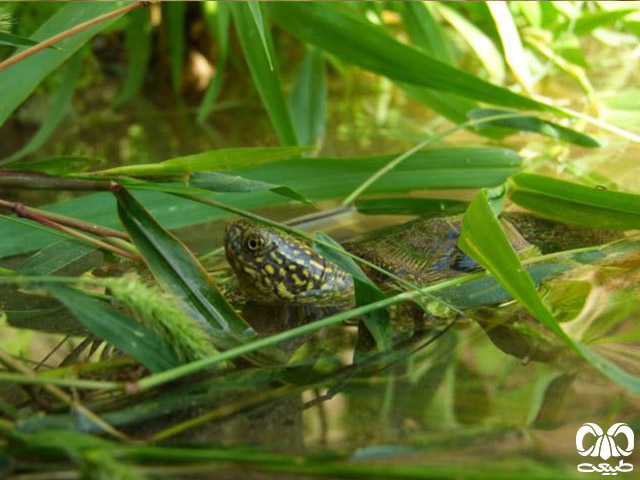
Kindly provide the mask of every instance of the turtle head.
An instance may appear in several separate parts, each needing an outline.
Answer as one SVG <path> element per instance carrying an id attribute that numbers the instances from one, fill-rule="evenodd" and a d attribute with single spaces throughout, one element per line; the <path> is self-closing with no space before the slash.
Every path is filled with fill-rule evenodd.
<path id="1" fill-rule="evenodd" d="M 325 304 L 346 302 L 353 294 L 353 279 L 335 264 L 313 251 L 308 243 L 276 228 L 255 222 L 244 220 L 238 220 L 227 225 L 225 240 L 225 250 L 227 259 L 238 278 L 240 287 L 251 300 L 265 304 Z"/>

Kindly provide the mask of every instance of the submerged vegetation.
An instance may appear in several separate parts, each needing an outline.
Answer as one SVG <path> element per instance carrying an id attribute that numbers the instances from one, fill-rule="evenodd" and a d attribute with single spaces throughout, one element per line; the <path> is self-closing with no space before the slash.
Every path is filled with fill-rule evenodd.
<path id="1" fill-rule="evenodd" d="M 0 365 L 0 470 L 17 478 L 182 478 L 215 474 L 224 478 L 322 476 L 333 478 L 576 478 L 575 430 L 584 422 L 640 424 L 639 271 L 640 184 L 636 159 L 640 153 L 640 85 L 635 74 L 640 55 L 640 4 L 627 2 L 238 2 L 4 2 L 0 7 Z M 225 223 L 246 217 L 262 231 L 279 232 L 295 247 L 345 273 L 355 293 L 347 307 L 313 299 L 304 305 L 256 304 L 226 264 L 223 241 Z M 424 280 L 390 268 L 386 260 L 419 261 L 425 250 L 381 251 L 369 261 L 342 244 L 360 234 L 415 218 L 439 218 L 456 233 L 443 247 L 478 266 Z M 568 225 L 567 234 L 550 237 L 548 251 L 522 244 L 508 219 L 516 211 Z M 579 242 L 577 226 L 607 231 L 597 245 Z M 275 268 L 258 263 L 274 288 Z"/>

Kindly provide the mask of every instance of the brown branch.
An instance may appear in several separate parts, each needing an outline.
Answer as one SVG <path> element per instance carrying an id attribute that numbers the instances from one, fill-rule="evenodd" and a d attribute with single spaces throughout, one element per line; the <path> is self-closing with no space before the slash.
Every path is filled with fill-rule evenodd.
<path id="1" fill-rule="evenodd" d="M 14 203 L 12 210 L 17 216 L 31 220 L 53 229 L 60 231 L 80 240 L 90 244 L 95 247 L 106 250 L 129 259 L 142 263 L 143 261 L 139 256 L 103 241 L 79 232 L 57 222 L 33 213 L 28 210 L 25 206 L 19 203 Z M 13 202 L 4 202 L 8 204 Z"/>
<path id="2" fill-rule="evenodd" d="M 1 71 L 21 61 L 28 57 L 45 49 L 69 37 L 94 26 L 109 19 L 122 15 L 130 11 L 140 7 L 149 5 L 151 2 L 145 1 L 135 3 L 86 21 L 47 39 L 10 57 L 4 61 L 0 63 L 0 71 Z"/>
<path id="3" fill-rule="evenodd" d="M 20 172 L 8 170 L 0 170 L 0 188 L 15 189 L 48 190 L 90 191 L 108 191 L 110 183 L 107 181 L 94 181 L 71 178 L 57 177 L 45 174 L 33 172 Z"/>
<path id="4" fill-rule="evenodd" d="M 128 241 L 130 237 L 125 233 L 115 229 L 56 213 L 29 207 L 19 203 L 4 200 L 0 199 L 0 206 L 9 209 L 15 213 L 19 210 L 27 213 L 33 216 L 38 216 L 75 229 L 83 231 L 102 237 L 113 237 Z"/>

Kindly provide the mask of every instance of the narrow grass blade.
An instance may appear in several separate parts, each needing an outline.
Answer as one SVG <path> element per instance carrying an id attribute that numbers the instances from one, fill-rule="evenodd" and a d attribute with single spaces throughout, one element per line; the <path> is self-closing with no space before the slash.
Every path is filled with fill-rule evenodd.
<path id="1" fill-rule="evenodd" d="M 501 127 L 518 131 L 526 131 L 535 132 L 548 137 L 585 147 L 601 147 L 603 144 L 598 139 L 553 122 L 547 121 L 534 116 L 525 116 L 516 118 L 508 118 L 484 122 L 475 127 L 480 131 L 487 126 Z M 509 113 L 509 110 L 489 109 L 476 109 L 469 112 L 469 117 L 473 119 L 479 119 Z"/>
<path id="2" fill-rule="evenodd" d="M 70 241 L 62 241 L 46 247 L 30 257 L 20 265 L 18 272 L 23 275 L 51 275 L 66 267 L 77 262 L 97 250 L 85 245 L 81 245 L 76 242 Z"/>
<path id="3" fill-rule="evenodd" d="M 204 122 L 213 109 L 221 88 L 224 79 L 229 50 L 229 34 L 230 12 L 228 4 L 224 2 L 218 2 L 215 14 L 215 29 L 211 27 L 216 33 L 217 39 L 219 43 L 219 56 L 216 64 L 214 76 L 206 91 L 199 108 L 196 120 L 200 123 Z M 208 19 L 211 14 L 207 8 L 207 4 L 203 3 L 205 17 Z"/>
<path id="4" fill-rule="evenodd" d="M 134 357 L 145 365 L 153 372 L 160 372 L 178 366 L 180 362 L 174 352 L 151 330 L 126 317 L 117 311 L 77 290 L 59 284 L 47 283 L 43 286 L 69 309 L 80 322 L 99 338 Z"/>
<path id="5" fill-rule="evenodd" d="M 12 67 L 0 72 L 0 84 L 5 92 L 11 92 L 11 95 L 3 95 L 0 99 L 0 126 L 4 123 L 14 110 L 30 95 L 40 82 L 75 53 L 84 44 L 97 33 L 114 22 L 117 18 L 113 18 L 69 37 L 58 44 L 60 50 L 48 49 L 25 59 Z M 43 24 L 29 39 L 39 42 L 83 22 L 123 7 L 128 2 L 114 1 L 112 2 L 79 3 L 73 2 L 65 5 Z"/>
<path id="6" fill-rule="evenodd" d="M 320 243 L 314 244 L 314 247 L 320 254 L 334 262 L 353 277 L 355 290 L 356 305 L 360 306 L 375 302 L 386 298 L 376 285 L 368 278 L 354 260 L 341 252 L 342 248 L 337 242 L 330 237 L 320 232 L 317 237 L 323 242 L 336 248 L 327 247 Z M 363 316 L 363 319 L 367 328 L 375 340 L 379 350 L 386 350 L 390 348 L 392 344 L 391 323 L 388 310 L 384 309 L 380 309 L 369 313 Z"/>
<path id="7" fill-rule="evenodd" d="M 438 4 L 437 10 L 442 16 L 460 35 L 474 52 L 488 73 L 493 82 L 500 84 L 504 83 L 505 75 L 505 71 L 504 62 L 501 53 L 491 39 L 485 33 L 455 10 L 442 4 Z"/>
<path id="8" fill-rule="evenodd" d="M 265 30 L 265 21 L 264 21 L 261 9 L 260 4 L 256 2 L 248 1 L 246 3 L 249 9 L 254 22 L 259 34 L 261 43 L 270 68 L 272 71 L 274 68 L 273 61 L 271 57 L 270 46 L 270 42 L 267 37 Z"/>
<path id="9" fill-rule="evenodd" d="M 161 226 L 131 194 L 122 187 L 114 192 L 118 201 L 118 214 L 123 225 L 153 274 L 163 288 L 177 297 L 188 313 L 202 324 L 223 346 L 227 345 L 230 337 L 245 338 L 251 329 L 229 304 L 193 254 L 175 237 Z"/>
<path id="10" fill-rule="evenodd" d="M 451 56 L 447 47 L 447 40 L 438 23 L 433 17 L 431 10 L 432 6 L 427 2 L 402 2 L 398 7 L 403 19 L 403 22 L 414 44 L 418 47 L 429 53 L 435 58 L 447 63 L 451 63 Z"/>
<path id="11" fill-rule="evenodd" d="M 223 171 L 242 169 L 254 167 L 276 161 L 293 158 L 310 149 L 309 147 L 264 147 L 262 148 L 240 148 L 213 150 L 183 157 L 176 158 L 157 163 L 125 166 L 94 172 L 94 174 L 108 175 L 149 176 L 168 176 L 183 175 L 198 172 Z"/>
<path id="12" fill-rule="evenodd" d="M 72 98 L 75 91 L 76 83 L 81 68 L 84 55 L 80 51 L 70 59 L 63 72 L 60 86 L 59 86 L 54 98 L 51 110 L 45 118 L 42 124 L 34 136 L 21 149 L 9 156 L 0 160 L 0 167 L 8 165 L 21 159 L 37 151 L 48 139 L 54 132 L 66 114 Z"/>
<path id="13" fill-rule="evenodd" d="M 516 80 L 523 86 L 526 91 L 531 91 L 532 85 L 532 78 L 527 64 L 526 57 L 518 31 L 507 3 L 496 1 L 487 1 L 486 4 L 495 22 L 501 41 L 506 61 Z"/>
<path id="14" fill-rule="evenodd" d="M 593 12 L 587 12 L 580 15 L 576 18 L 574 26 L 574 32 L 578 35 L 584 35 L 592 31 L 597 28 L 608 26 L 616 22 L 637 11 L 636 7 L 627 9 L 613 10 L 604 10 Z"/>
<path id="15" fill-rule="evenodd" d="M 315 145 L 324 134 L 326 118 L 327 90 L 326 70 L 322 52 L 315 48 L 311 47 L 307 51 L 301 68 L 294 83 L 289 101 L 291 114 L 300 144 L 305 145 Z"/>
<path id="16" fill-rule="evenodd" d="M 255 18 L 250 6 L 250 2 L 239 1 L 230 4 L 237 32 L 251 75 L 254 84 L 268 113 L 281 145 L 297 145 L 298 143 L 292 120 L 284 96 L 282 84 L 275 59 L 275 54 L 272 43 L 269 30 L 258 28 Z M 256 48 L 256 43 L 260 41 L 261 33 L 266 43 L 266 48 Z"/>
<path id="17" fill-rule="evenodd" d="M 302 39 L 335 56 L 344 61 L 388 77 L 393 80 L 453 93 L 469 98 L 498 105 L 560 113 L 560 109 L 517 94 L 506 89 L 484 81 L 459 69 L 450 66 L 418 50 L 400 43 L 376 27 L 349 15 L 344 14 L 337 8 L 322 2 L 273 2 L 269 4 L 269 15 L 281 26 Z"/>
<path id="18" fill-rule="evenodd" d="M 135 10 L 129 14 L 128 19 L 129 23 L 125 35 L 125 51 L 127 55 L 127 68 L 121 92 L 115 100 L 114 103 L 116 107 L 120 106 L 132 99 L 139 93 L 143 85 L 151 57 L 152 43 L 150 9 L 145 8 Z"/>
<path id="19" fill-rule="evenodd" d="M 596 228 L 623 230 L 640 228 L 640 195 L 629 193 L 600 189 L 535 174 L 521 173 L 512 177 L 510 181 L 512 188 L 510 196 L 515 203 L 545 217 L 562 222 Z"/>
<path id="20" fill-rule="evenodd" d="M 171 69 L 171 75 L 173 88 L 175 92 L 180 92 L 182 88 L 182 72 L 184 64 L 186 44 L 185 45 L 186 37 L 185 28 L 186 10 L 187 4 L 184 2 L 167 2 L 163 4 L 166 20 Z"/>
<path id="21" fill-rule="evenodd" d="M 522 265 L 516 253 L 489 204 L 486 189 L 478 193 L 465 214 L 458 247 L 473 258 L 498 280 L 505 290 L 517 300 L 533 315 L 571 349 L 606 377 L 636 393 L 640 393 L 640 379 L 626 372 L 616 365 L 590 350 L 588 347 L 567 335 L 539 296 L 532 278 Z"/>

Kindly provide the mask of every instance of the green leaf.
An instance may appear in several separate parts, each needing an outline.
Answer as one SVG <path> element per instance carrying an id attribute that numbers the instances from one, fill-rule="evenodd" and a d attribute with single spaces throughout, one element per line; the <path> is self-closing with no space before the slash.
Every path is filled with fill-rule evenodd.
<path id="1" fill-rule="evenodd" d="M 385 198 L 357 199 L 355 205 L 358 212 L 369 215 L 416 215 L 428 217 L 442 216 L 446 216 L 464 212 L 468 206 L 468 202 L 455 200 L 434 198 L 394 197 L 383 197 Z"/>
<path id="2" fill-rule="evenodd" d="M 18 151 L 0 161 L 0 166 L 5 166 L 17 161 L 38 150 L 47 140 L 53 133 L 66 114 L 75 90 L 77 79 L 81 69 L 83 58 L 82 52 L 73 56 L 65 67 L 62 77 L 61 83 L 55 95 L 52 107 L 36 134 Z"/>
<path id="3" fill-rule="evenodd" d="M 258 26 L 249 2 L 239 1 L 230 4 L 237 32 L 251 75 L 254 84 L 268 113 L 281 145 L 298 145 L 296 134 L 285 99 L 277 66 L 273 47 L 269 30 Z M 260 42 L 260 38 L 265 38 L 266 48 L 256 48 L 256 44 Z"/>
<path id="4" fill-rule="evenodd" d="M 92 173 L 101 175 L 156 176 L 170 176 L 183 175 L 198 172 L 225 171 L 255 167 L 261 165 L 298 156 L 303 152 L 310 150 L 310 147 L 264 147 L 262 148 L 238 148 L 213 150 L 183 157 L 175 158 L 158 163 L 133 165 L 113 168 Z"/>
<path id="5" fill-rule="evenodd" d="M 404 25 L 407 30 L 412 41 L 415 45 L 430 54 L 435 58 L 447 63 L 451 63 L 451 57 L 447 48 L 447 40 L 440 26 L 434 18 L 431 12 L 432 6 L 427 2 L 403 2 L 399 4 L 399 11 L 402 16 Z"/>
<path id="6" fill-rule="evenodd" d="M 519 131 L 528 131 L 535 132 L 548 137 L 586 147 L 601 147 L 602 143 L 598 139 L 552 122 L 548 121 L 532 116 L 509 118 L 488 121 L 475 126 L 479 131 L 488 126 L 500 127 L 512 129 Z M 473 119 L 480 119 L 502 114 L 511 113 L 507 110 L 495 109 L 476 109 L 469 112 L 469 117 Z"/>
<path id="7" fill-rule="evenodd" d="M 326 117 L 327 89 L 326 70 L 322 52 L 315 48 L 311 47 L 307 51 L 301 68 L 297 76 L 292 89 L 290 99 L 290 110 L 300 144 L 305 145 L 313 145 L 324 136 Z"/>
<path id="8" fill-rule="evenodd" d="M 25 59 L 15 65 L 0 72 L 0 84 L 5 92 L 11 92 L 11 95 L 3 95 L 0 99 L 0 126 L 4 123 L 14 110 L 30 95 L 40 82 L 69 58 L 94 35 L 114 22 L 117 16 L 76 34 L 58 43 L 60 50 L 48 49 Z M 71 28 L 76 25 L 122 7 L 128 2 L 115 1 L 111 2 L 80 3 L 72 2 L 65 5 L 43 24 L 29 39 L 39 42 Z"/>
<path id="9" fill-rule="evenodd" d="M 344 251 L 341 245 L 330 237 L 319 231 L 316 237 L 326 244 L 333 245 L 334 248 L 328 247 L 320 243 L 315 243 L 314 248 L 324 257 L 334 262 L 353 277 L 354 282 L 356 305 L 359 306 L 368 304 L 387 298 L 369 278 L 368 278 L 354 260 L 342 252 Z M 363 319 L 367 328 L 375 340 L 379 350 L 387 350 L 391 347 L 392 341 L 390 316 L 387 309 L 380 309 L 364 315 Z"/>
<path id="10" fill-rule="evenodd" d="M 312 204 L 309 200 L 289 187 L 281 185 L 275 185 L 270 183 L 247 179 L 239 176 L 228 175 L 212 172 L 204 172 L 202 173 L 195 173 L 191 175 L 188 181 L 188 185 L 199 188 L 216 192 L 233 192 L 242 193 L 268 190 L 280 195 L 293 199 L 302 203 Z"/>
<path id="11" fill-rule="evenodd" d="M 260 4 L 256 2 L 249 1 L 245 3 L 248 7 L 257 29 L 259 33 L 260 38 L 264 51 L 266 57 L 269 64 L 270 69 L 273 70 L 274 69 L 273 62 L 271 58 L 270 46 L 270 42 L 267 38 L 265 30 L 265 23 L 263 18 L 261 9 Z"/>
<path id="12" fill-rule="evenodd" d="M 574 32 L 578 35 L 583 35 L 588 33 L 597 28 L 598 28 L 610 25 L 632 13 L 637 12 L 637 9 L 629 8 L 630 9 L 612 10 L 608 11 L 604 10 L 593 12 L 589 12 L 583 13 L 576 18 L 574 25 Z"/>
<path id="13" fill-rule="evenodd" d="M 51 175 L 64 175 L 83 172 L 104 162 L 103 159 L 84 157 L 56 157 L 47 159 L 28 162 L 23 162 L 10 166 L 8 170 L 25 171 L 32 171 L 44 173 Z"/>
<path id="14" fill-rule="evenodd" d="M 469 207 L 463 219 L 463 225 L 459 241 L 459 247 L 473 258 L 498 280 L 505 290 L 517 300 L 544 325 L 576 353 L 606 377 L 636 393 L 640 393 L 640 379 L 626 372 L 616 365 L 593 352 L 583 344 L 567 335 L 542 300 L 529 273 L 523 268 L 517 255 L 489 204 L 486 191 L 482 190 L 476 196 Z"/>
<path id="15" fill-rule="evenodd" d="M 213 79 L 207 89 L 200 105 L 196 119 L 198 123 L 203 123 L 214 108 L 217 99 L 224 79 L 229 50 L 229 28 L 230 12 L 228 4 L 224 2 L 218 2 L 215 17 L 217 39 L 220 46 L 219 55 L 216 65 Z M 207 3 L 204 3 L 204 13 L 207 20 L 210 16 L 210 12 L 206 8 Z"/>
<path id="16" fill-rule="evenodd" d="M 448 65 L 422 52 L 397 41 L 378 28 L 359 19 L 342 13 L 336 8 L 322 2 L 270 2 L 269 7 L 270 15 L 278 24 L 302 39 L 335 56 L 344 61 L 388 77 L 393 80 L 457 94 L 461 96 L 497 105 L 528 109 L 549 111 L 564 115 L 564 113 L 554 107 L 517 94 L 506 89 L 484 81 L 464 71 Z"/>
<path id="17" fill-rule="evenodd" d="M 184 64 L 185 51 L 186 47 L 185 41 L 186 37 L 185 27 L 186 11 L 187 4 L 184 2 L 166 2 L 163 5 L 167 23 L 168 35 L 168 43 L 170 58 L 172 84 L 175 92 L 180 92 L 182 88 L 182 72 Z"/>
<path id="18" fill-rule="evenodd" d="M 525 52 L 516 26 L 507 2 L 488 1 L 486 4 L 495 22 L 501 41 L 504 53 L 505 59 L 515 78 L 525 89 L 526 91 L 530 91 L 532 84 L 532 79 L 527 62 Z"/>
<path id="19" fill-rule="evenodd" d="M 114 192 L 118 202 L 118 214 L 124 227 L 155 277 L 164 290 L 174 294 L 190 315 L 197 320 L 220 341 L 221 346 L 228 346 L 247 336 L 251 329 L 226 300 L 215 284 L 195 257 L 178 239 L 163 228 L 129 192 L 121 187 Z"/>
<path id="20" fill-rule="evenodd" d="M 157 372 L 170 369 L 181 364 L 172 350 L 151 330 L 139 324 L 115 310 L 77 290 L 59 284 L 45 283 L 43 287 L 52 294 L 87 328 L 98 337 L 140 361 L 152 371 Z"/>
<path id="21" fill-rule="evenodd" d="M 39 42 L 28 38 L 16 35 L 6 32 L 0 31 L 0 45 L 4 45 L 17 47 L 26 46 L 33 46 L 38 44 Z M 60 50 L 60 48 L 54 45 L 47 47 L 52 49 Z"/>
<path id="22" fill-rule="evenodd" d="M 500 52 L 492 40 L 479 28 L 455 10 L 442 4 L 438 4 L 437 10 L 442 16 L 460 35 L 474 52 L 486 70 L 493 81 L 500 84 L 504 82 L 505 72 L 504 62 Z"/>
<path id="23" fill-rule="evenodd" d="M 511 187 L 511 199 L 517 204 L 547 218 L 567 223 L 602 229 L 624 230 L 640 228 L 640 195 L 629 193 L 600 189 L 535 174 L 521 173 L 510 178 Z"/>
<path id="24" fill-rule="evenodd" d="M 128 17 L 129 22 L 125 34 L 125 50 L 127 57 L 127 68 L 122 88 L 118 96 L 113 102 L 116 107 L 120 106 L 132 99 L 139 93 L 143 85 L 151 56 L 152 47 L 151 20 L 150 16 L 151 12 L 149 8 L 140 8 L 130 13 Z"/>
<path id="25" fill-rule="evenodd" d="M 404 194 L 408 191 L 431 189 L 492 187 L 502 184 L 507 178 L 520 170 L 522 160 L 514 151 L 497 148 L 449 148 L 420 151 L 413 155 L 370 187 L 368 194 Z M 246 178 L 274 184 L 287 185 L 305 197 L 315 201 L 339 198 L 347 194 L 398 155 L 363 157 L 293 159 L 239 170 L 232 172 Z M 170 229 L 192 225 L 224 218 L 228 213 L 160 192 L 140 192 L 138 196 L 162 225 Z M 57 203 L 42 208 L 114 228 L 119 226 L 112 195 L 99 193 Z M 41 248 L 59 239 L 51 234 L 5 220 L 0 215 L 0 257 L 12 255 Z M 216 194 L 215 200 L 245 210 L 283 204 L 283 198 L 270 192 L 254 192 L 241 195 L 230 193 Z M 212 161 L 226 165 L 225 159 L 214 153 Z M 188 166 L 183 164 L 178 171 L 186 171 Z M 238 155 L 237 163 L 242 163 L 243 155 Z M 207 166 L 204 170 L 220 170 Z"/>
<path id="26" fill-rule="evenodd" d="M 19 268 L 19 273 L 23 275 L 51 275 L 66 267 L 75 263 L 87 256 L 96 251 L 94 248 L 79 243 L 75 241 L 62 241 L 53 244 L 37 252 L 22 263 Z M 86 271 L 83 267 L 81 270 Z"/>

